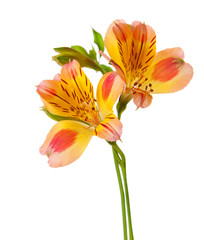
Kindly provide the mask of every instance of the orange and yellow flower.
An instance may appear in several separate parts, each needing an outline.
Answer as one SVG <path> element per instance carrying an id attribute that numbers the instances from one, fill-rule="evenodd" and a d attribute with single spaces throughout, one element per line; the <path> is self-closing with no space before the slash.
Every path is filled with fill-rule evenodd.
<path id="1" fill-rule="evenodd" d="M 173 48 L 164 50 L 156 53 L 156 35 L 153 29 L 149 26 L 137 21 L 133 22 L 131 25 L 127 24 L 122 20 L 116 20 L 108 28 L 105 38 L 105 45 L 109 54 L 111 59 L 104 55 L 115 68 L 117 72 L 126 84 L 126 89 L 123 95 L 130 96 L 133 100 L 137 107 L 145 108 L 151 104 L 152 98 L 151 93 L 167 93 L 179 91 L 187 85 L 193 76 L 193 70 L 191 66 L 183 61 L 184 55 L 182 48 Z"/>
<path id="2" fill-rule="evenodd" d="M 81 156 L 93 135 L 95 135 L 108 141 L 115 141 L 120 139 L 122 131 L 122 125 L 113 112 L 113 106 L 120 94 L 124 86 L 124 82 L 119 77 L 116 72 L 111 72 L 104 75 L 99 82 L 97 89 L 97 95 L 95 100 L 93 86 L 75 59 L 71 62 L 66 64 L 62 67 L 61 74 L 56 75 L 53 80 L 43 80 L 37 87 L 37 91 L 43 101 L 46 111 L 55 116 L 63 117 L 63 120 L 55 124 L 48 134 L 46 139 L 40 149 L 40 153 L 49 156 L 49 161 L 48 162 L 51 167 L 58 167 L 70 164 Z"/>

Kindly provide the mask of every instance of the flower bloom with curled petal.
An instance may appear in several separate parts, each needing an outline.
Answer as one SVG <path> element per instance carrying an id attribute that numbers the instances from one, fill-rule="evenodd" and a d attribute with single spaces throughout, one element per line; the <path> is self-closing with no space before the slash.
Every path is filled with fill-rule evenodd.
<path id="1" fill-rule="evenodd" d="M 37 91 L 41 98 L 44 104 L 44 107 L 49 113 L 64 119 L 55 124 L 48 134 L 46 139 L 40 149 L 40 153 L 49 156 L 49 161 L 48 162 L 51 167 L 59 167 L 67 165 L 79 158 L 87 146 L 93 135 L 95 135 L 108 141 L 115 141 L 120 139 L 122 131 L 122 125 L 113 112 L 113 106 L 120 94 L 124 86 L 124 82 L 120 78 L 116 72 L 111 72 L 104 75 L 99 82 L 97 89 L 97 95 L 95 100 L 93 86 L 85 74 L 76 60 L 73 61 L 64 65 L 61 70 L 61 74 L 56 74 L 53 80 L 43 80 L 37 87 Z"/>
<path id="2" fill-rule="evenodd" d="M 124 20 L 115 20 L 109 27 L 105 36 L 105 46 L 111 58 L 103 54 L 115 68 L 117 72 L 126 84 L 126 89 L 123 94 L 123 100 L 125 96 L 130 99 L 132 98 L 137 107 L 141 107 L 144 108 L 150 106 L 152 99 L 152 93 L 169 93 L 178 91 L 184 88 L 190 81 L 193 75 L 193 70 L 191 66 L 183 61 L 184 55 L 182 48 L 173 48 L 164 50 L 156 53 L 156 35 L 153 29 L 149 26 L 137 21 L 134 22 L 130 25 L 126 24 Z"/>

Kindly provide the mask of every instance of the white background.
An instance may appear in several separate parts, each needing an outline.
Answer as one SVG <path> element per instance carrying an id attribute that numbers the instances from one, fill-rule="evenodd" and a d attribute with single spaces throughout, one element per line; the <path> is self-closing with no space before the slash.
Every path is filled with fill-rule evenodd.
<path id="1" fill-rule="evenodd" d="M 125 19 L 127 23 L 137 20 L 144 21 L 155 29 L 157 36 L 157 50 L 179 46 L 185 50 L 185 60 L 194 67 L 194 76 L 188 87 L 178 93 L 154 96 L 153 103 L 149 108 L 136 111 L 132 102 L 122 117 L 124 127 L 121 147 L 127 156 L 127 166 L 134 233 L 136 240 L 204 240 L 204 155 L 203 151 L 204 135 L 203 94 L 204 87 L 203 36 L 203 7 L 200 0 L 188 1 L 151 1 L 147 0 L 139 1 L 90 1 L 61 1 L 32 1 L 2 1 L 0 8 L 1 35 L 0 39 L 1 85 L 0 101 L 1 105 L 0 132 L 1 139 L 0 192 L 0 239 L 5 240 L 47 240 L 119 240 L 123 239 L 119 190 L 111 150 L 105 141 L 94 137 L 81 158 L 74 163 L 64 168 L 53 169 L 48 166 L 47 157 L 39 155 L 39 149 L 54 122 L 38 109 L 43 105 L 35 90 L 35 86 L 45 79 L 52 79 L 55 73 L 59 73 L 60 67 L 50 59 L 54 54 L 53 48 L 78 44 L 91 50 L 92 38 L 91 26 L 104 35 L 110 23 L 117 18 Z M 90 80 L 96 86 L 102 74 L 85 69 Z"/>

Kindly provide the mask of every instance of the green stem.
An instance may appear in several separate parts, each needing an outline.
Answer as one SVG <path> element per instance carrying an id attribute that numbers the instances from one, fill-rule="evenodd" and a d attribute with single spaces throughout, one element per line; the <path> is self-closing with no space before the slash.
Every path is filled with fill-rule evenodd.
<path id="1" fill-rule="evenodd" d="M 130 240 L 134 240 L 132 225 L 131 216 L 130 203 L 129 198 L 129 194 L 127 182 L 126 169 L 125 167 L 121 165 L 121 166 L 123 177 L 125 189 L 126 200 L 127 210 L 128 217 L 129 229 L 129 236 Z"/>
<path id="2" fill-rule="evenodd" d="M 129 238 L 130 240 L 134 240 L 132 225 L 131 214 L 130 206 L 129 195 L 127 180 L 126 169 L 126 161 L 125 156 L 121 149 L 119 147 L 115 141 L 113 144 L 112 142 L 112 147 L 116 152 L 118 156 L 119 161 L 118 162 L 119 165 L 121 169 L 123 177 L 123 181 L 125 190 L 126 203 L 127 209 L 128 220 L 129 230 Z"/>
<path id="3" fill-rule="evenodd" d="M 121 175 L 118 162 L 118 156 L 116 151 L 112 146 L 112 148 L 114 159 L 115 166 L 118 179 L 119 186 L 120 190 L 121 200 L 122 209 L 123 225 L 124 236 L 124 240 L 125 240 L 129 239 L 127 237 L 127 226 L 126 215 L 125 198 L 123 187 L 121 176 Z"/>
<path id="4" fill-rule="evenodd" d="M 100 65 L 99 63 L 98 66 L 100 69 L 99 71 L 104 75 L 106 72 Z"/>

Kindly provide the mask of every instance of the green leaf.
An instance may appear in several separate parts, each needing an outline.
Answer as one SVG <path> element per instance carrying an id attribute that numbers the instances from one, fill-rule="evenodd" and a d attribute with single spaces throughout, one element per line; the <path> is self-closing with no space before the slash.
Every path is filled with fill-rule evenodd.
<path id="1" fill-rule="evenodd" d="M 72 59 L 68 56 L 66 56 L 62 54 L 58 54 L 58 55 L 52 57 L 53 60 L 57 62 L 57 64 L 60 64 L 58 65 L 62 66 L 67 63 L 71 61 Z"/>
<path id="2" fill-rule="evenodd" d="M 77 45 L 73 45 L 72 47 L 71 45 L 71 48 L 87 56 L 88 56 L 88 54 L 86 50 L 81 46 Z"/>
<path id="3" fill-rule="evenodd" d="M 89 57 L 85 55 L 74 49 L 67 47 L 62 47 L 58 48 L 54 48 L 54 50 L 60 54 L 53 56 L 53 60 L 57 62 L 60 66 L 62 66 L 67 63 L 75 59 L 80 63 L 81 67 L 85 67 L 93 69 L 97 71 L 101 71 L 102 69 L 100 65 L 95 61 Z"/>
<path id="4" fill-rule="evenodd" d="M 103 53 L 105 48 L 103 38 L 101 34 L 96 31 L 92 28 L 93 33 L 94 37 L 94 42 L 98 47 L 98 49 L 102 51 Z"/>
<path id="5" fill-rule="evenodd" d="M 100 67 L 101 65 L 101 67 L 104 71 L 104 73 L 111 72 L 113 71 L 111 67 L 101 64 Z"/>
<path id="6" fill-rule="evenodd" d="M 97 61 L 96 55 L 97 55 L 95 50 L 92 46 L 92 50 L 89 51 L 89 57 L 95 61 Z"/>

